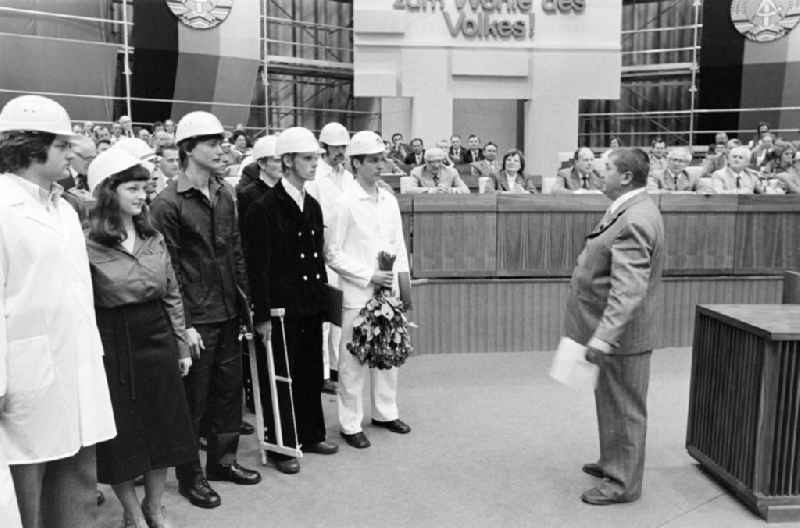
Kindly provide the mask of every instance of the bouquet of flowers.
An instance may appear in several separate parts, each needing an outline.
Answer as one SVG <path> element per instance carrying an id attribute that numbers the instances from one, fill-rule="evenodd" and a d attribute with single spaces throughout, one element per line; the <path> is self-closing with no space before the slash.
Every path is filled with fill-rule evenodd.
<path id="1" fill-rule="evenodd" d="M 417 326 L 406 318 L 406 308 L 401 300 L 393 296 L 390 288 L 376 287 L 374 295 L 359 312 L 354 321 L 352 341 L 347 344 L 347 349 L 356 356 L 361 364 L 367 363 L 371 368 L 388 369 L 401 366 L 413 351 L 408 330 L 408 328 Z M 384 271 L 391 271 L 396 257 L 383 251 L 378 254 L 379 270 Z"/>

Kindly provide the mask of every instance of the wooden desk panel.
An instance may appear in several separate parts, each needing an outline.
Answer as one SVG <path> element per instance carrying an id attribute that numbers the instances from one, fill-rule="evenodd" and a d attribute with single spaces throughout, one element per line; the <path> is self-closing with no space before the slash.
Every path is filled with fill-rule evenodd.
<path id="1" fill-rule="evenodd" d="M 734 269 L 734 257 L 736 216 L 738 209 L 738 197 L 733 195 L 678 195 L 662 194 L 660 205 L 664 222 L 667 251 L 665 269 L 664 273 L 668 275 L 709 275 L 732 274 Z"/>
<path id="2" fill-rule="evenodd" d="M 492 195 L 469 196 L 461 195 L 420 195 L 414 197 L 413 242 L 413 264 L 415 277 L 459 277 L 492 276 L 496 274 L 496 258 L 497 254 L 496 239 L 496 198 Z"/>
<path id="3" fill-rule="evenodd" d="M 562 196 L 540 195 L 527 196 L 513 195 L 498 195 L 498 228 L 497 261 L 498 275 L 511 277 L 528 276 L 570 276 L 584 244 L 586 235 L 596 226 L 609 204 L 608 198 L 596 195 L 568 195 Z"/>
<path id="4" fill-rule="evenodd" d="M 781 273 L 785 270 L 800 270 L 800 196 L 793 195 L 783 196 L 751 196 L 743 195 L 738 197 L 739 206 L 735 224 L 736 241 L 734 255 L 734 272 L 738 274 L 767 273 Z"/>

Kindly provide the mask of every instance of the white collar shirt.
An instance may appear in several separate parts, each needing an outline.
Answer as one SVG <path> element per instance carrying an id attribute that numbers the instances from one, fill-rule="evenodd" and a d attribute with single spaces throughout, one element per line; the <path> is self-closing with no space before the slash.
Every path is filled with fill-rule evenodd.
<path id="1" fill-rule="evenodd" d="M 371 196 L 357 182 L 351 192 L 341 197 L 337 204 L 335 222 L 327 232 L 325 241 L 327 264 L 341 276 L 344 309 L 362 308 L 373 295 L 373 286 L 370 282 L 372 276 L 378 268 L 378 254 L 383 251 L 397 256 L 392 270 L 396 273 L 409 272 L 407 251 L 403 235 L 402 221 L 398 204 L 394 196 L 384 189 L 377 187 L 377 195 Z M 394 288 L 396 292 L 397 283 L 395 274 Z"/>
<path id="2" fill-rule="evenodd" d="M 287 193 L 297 205 L 301 212 L 303 212 L 303 206 L 306 192 L 305 189 L 299 190 L 289 183 L 284 179 L 280 179 L 280 183 L 286 191 Z"/>
<path id="3" fill-rule="evenodd" d="M 612 216 L 621 206 L 625 202 L 629 199 L 638 194 L 646 192 L 646 187 L 640 187 L 624 193 L 612 202 L 607 211 L 606 216 Z"/>
<path id="4" fill-rule="evenodd" d="M 52 215 L 54 212 L 59 199 L 63 194 L 64 190 L 62 186 L 53 182 L 49 191 L 32 182 L 13 173 L 8 173 L 17 184 L 22 187 L 24 191 L 31 195 L 34 199 Z"/>

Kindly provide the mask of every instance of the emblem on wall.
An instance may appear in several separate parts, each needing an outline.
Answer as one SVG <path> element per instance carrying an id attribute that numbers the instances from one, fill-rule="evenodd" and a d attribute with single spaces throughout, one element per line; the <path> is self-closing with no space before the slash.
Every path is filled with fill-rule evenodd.
<path id="1" fill-rule="evenodd" d="M 195 29 L 208 29 L 216 27 L 227 18 L 232 8 L 233 0 L 166 0 L 167 5 L 183 24 Z"/>
<path id="2" fill-rule="evenodd" d="M 733 0 L 731 7 L 731 17 L 736 29 L 748 39 L 759 42 L 768 42 L 776 40 L 784 36 L 796 26 L 800 20 L 800 0 Z"/>

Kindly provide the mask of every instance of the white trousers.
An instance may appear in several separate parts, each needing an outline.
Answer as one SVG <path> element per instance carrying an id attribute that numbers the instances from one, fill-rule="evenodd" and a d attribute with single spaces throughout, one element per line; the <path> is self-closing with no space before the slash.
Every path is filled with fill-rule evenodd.
<path id="1" fill-rule="evenodd" d="M 331 365 L 338 367 L 338 361 L 341 338 L 341 328 L 325 321 L 322 327 L 322 346 L 323 368 L 323 380 L 330 379 L 330 375 Z M 335 287 L 339 287 L 339 276 L 332 270 L 327 267 L 328 280 L 328 284 Z"/>
<path id="2" fill-rule="evenodd" d="M 13 481 L 8 467 L 5 463 L 4 457 L 0 453 L 0 525 L 4 528 L 21 528 L 21 522 Z"/>
<path id="3" fill-rule="evenodd" d="M 354 355 L 347 350 L 346 345 L 352 338 L 353 322 L 360 309 L 345 309 L 343 313 L 342 335 L 338 366 L 339 379 L 338 388 L 338 411 L 341 430 L 346 434 L 354 434 L 362 431 L 364 385 L 369 373 L 371 380 L 371 390 L 372 416 L 375 420 L 388 421 L 400 418 L 396 400 L 398 373 L 398 368 L 393 368 L 388 370 L 370 369 L 366 364 L 362 365 Z"/>

